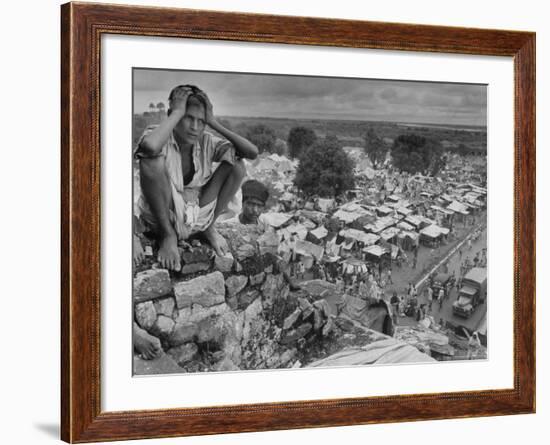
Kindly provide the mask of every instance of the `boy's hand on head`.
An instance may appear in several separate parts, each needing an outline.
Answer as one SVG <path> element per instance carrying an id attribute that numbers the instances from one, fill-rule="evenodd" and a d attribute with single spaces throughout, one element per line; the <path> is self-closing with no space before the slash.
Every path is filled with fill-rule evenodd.
<path id="1" fill-rule="evenodd" d="M 205 92 L 201 90 L 201 91 L 197 93 L 204 101 L 206 108 L 205 112 L 206 116 L 206 123 L 210 125 L 214 120 L 213 112 L 213 108 L 212 104 L 210 100 Z"/>
<path id="2" fill-rule="evenodd" d="M 186 108 L 187 101 L 192 91 L 189 87 L 179 87 L 173 94 L 172 99 L 170 103 L 170 107 L 173 111 L 180 110 L 185 112 Z"/>

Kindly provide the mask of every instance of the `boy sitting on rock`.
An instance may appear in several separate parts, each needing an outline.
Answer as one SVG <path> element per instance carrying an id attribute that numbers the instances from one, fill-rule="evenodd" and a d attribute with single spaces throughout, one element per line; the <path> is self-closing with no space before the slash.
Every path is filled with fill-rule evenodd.
<path id="1" fill-rule="evenodd" d="M 249 141 L 225 128 L 214 118 L 212 105 L 205 92 L 192 85 L 182 85 L 174 88 L 169 95 L 168 117 L 157 126 L 148 127 L 140 139 L 135 155 L 139 159 L 141 194 L 139 201 L 140 220 L 151 230 L 157 234 L 159 242 L 158 259 L 161 267 L 178 271 L 182 267 L 177 243 L 184 244 L 190 235 L 202 233 L 218 255 L 223 256 L 227 249 L 226 241 L 215 230 L 214 223 L 235 195 L 246 173 L 242 158 L 255 159 L 258 153 L 257 147 Z M 221 138 L 205 130 L 207 125 L 225 138 Z"/>

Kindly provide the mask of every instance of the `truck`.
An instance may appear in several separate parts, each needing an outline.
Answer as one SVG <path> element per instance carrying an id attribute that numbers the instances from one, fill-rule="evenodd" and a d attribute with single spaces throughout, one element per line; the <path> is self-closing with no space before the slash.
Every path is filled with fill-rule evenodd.
<path id="1" fill-rule="evenodd" d="M 485 268 L 476 267 L 471 269 L 465 276 L 462 281 L 462 286 L 460 290 L 457 299 L 452 305 L 453 314 L 465 318 L 469 318 L 475 310 L 477 306 L 485 301 L 487 286 L 487 273 Z"/>

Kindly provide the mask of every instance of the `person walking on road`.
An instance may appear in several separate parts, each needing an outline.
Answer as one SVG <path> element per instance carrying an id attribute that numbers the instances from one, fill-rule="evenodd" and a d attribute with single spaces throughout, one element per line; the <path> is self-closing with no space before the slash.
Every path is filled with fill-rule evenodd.
<path id="1" fill-rule="evenodd" d="M 427 297 L 429 310 L 430 312 L 432 311 L 433 295 L 433 289 L 430 287 L 428 287 L 427 290 Z"/>

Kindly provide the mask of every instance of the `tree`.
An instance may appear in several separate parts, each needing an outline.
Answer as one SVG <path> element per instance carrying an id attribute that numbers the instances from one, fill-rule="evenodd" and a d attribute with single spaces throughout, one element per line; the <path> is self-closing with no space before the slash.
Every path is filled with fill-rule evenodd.
<path id="1" fill-rule="evenodd" d="M 319 140 L 314 144 L 303 152 L 299 163 L 294 181 L 295 186 L 308 196 L 315 195 L 322 197 L 334 197 L 342 194 L 354 187 L 353 162 L 341 147 L 336 136 L 327 136 L 325 139 Z"/>
<path id="2" fill-rule="evenodd" d="M 392 152 L 393 165 L 400 170 L 413 174 L 418 173 L 436 175 L 445 165 L 445 160 L 442 155 L 443 153 L 441 145 L 435 141 L 415 134 L 405 134 L 397 137 L 394 141 Z"/>
<path id="3" fill-rule="evenodd" d="M 369 159 L 372 163 L 374 168 L 383 163 L 386 157 L 387 152 L 388 148 L 382 139 L 376 134 L 372 128 L 368 128 L 368 129 L 364 137 L 365 143 L 364 151 L 367 155 Z"/>
<path id="4" fill-rule="evenodd" d="M 150 112 L 154 112 L 156 109 L 155 105 L 153 105 L 155 104 L 151 102 L 149 105 L 149 109 L 152 111 Z"/>
<path id="5" fill-rule="evenodd" d="M 276 136 L 274 132 L 271 128 L 266 126 L 262 124 L 258 124 L 251 127 L 247 130 L 246 134 L 246 138 L 256 145 L 260 153 L 266 152 L 273 153 L 274 147 L 276 140 Z"/>
<path id="6" fill-rule="evenodd" d="M 163 112 L 165 108 L 165 106 L 163 102 L 159 102 L 156 106 L 156 108 L 157 108 L 159 112 Z"/>
<path id="7" fill-rule="evenodd" d="M 304 150 L 311 146 L 316 142 L 317 138 L 316 134 L 312 129 L 304 127 L 293 127 L 290 131 L 288 136 L 287 141 L 289 152 L 290 157 L 299 159 Z"/>

